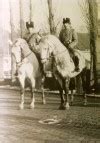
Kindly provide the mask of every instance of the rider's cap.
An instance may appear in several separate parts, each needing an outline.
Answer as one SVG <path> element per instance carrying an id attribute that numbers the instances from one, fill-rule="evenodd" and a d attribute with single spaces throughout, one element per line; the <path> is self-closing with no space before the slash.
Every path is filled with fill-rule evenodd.
<path id="1" fill-rule="evenodd" d="M 29 28 L 33 28 L 34 26 L 34 24 L 31 20 L 30 22 L 26 22 L 26 28 L 28 29 Z"/>
<path id="2" fill-rule="evenodd" d="M 68 23 L 70 24 L 71 22 L 70 23 L 70 18 L 63 18 L 63 24 Z"/>
<path id="3" fill-rule="evenodd" d="M 64 17 L 63 20 L 63 24 L 65 24 L 66 19 Z"/>

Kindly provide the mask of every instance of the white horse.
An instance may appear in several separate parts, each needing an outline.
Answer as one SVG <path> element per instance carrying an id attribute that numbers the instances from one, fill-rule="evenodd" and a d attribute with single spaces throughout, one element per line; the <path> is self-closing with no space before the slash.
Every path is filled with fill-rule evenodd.
<path id="1" fill-rule="evenodd" d="M 40 48 L 41 62 L 45 65 L 49 58 L 53 60 L 53 66 L 52 71 L 54 75 L 58 82 L 59 86 L 59 90 L 61 98 L 61 102 L 60 109 L 64 109 L 69 108 L 69 95 L 68 97 L 69 89 L 69 83 L 71 78 L 75 77 L 80 74 L 81 74 L 82 79 L 83 91 L 85 92 L 83 92 L 85 99 L 84 104 L 88 103 L 87 102 L 86 95 L 86 77 L 87 61 L 90 65 L 90 59 L 87 60 L 84 56 L 81 51 L 77 50 L 75 52 L 79 59 L 79 67 L 80 71 L 79 72 L 75 72 L 74 69 L 75 67 L 73 61 L 70 56 L 69 52 L 66 48 L 60 41 L 58 38 L 52 35 L 48 35 L 42 38 L 41 38 L 39 46 L 40 46 Z M 65 92 L 64 97 L 63 94 L 63 89 Z"/>
<path id="2" fill-rule="evenodd" d="M 18 77 L 17 75 L 21 88 L 21 102 L 19 106 L 21 110 L 22 109 L 24 108 L 24 99 L 25 83 L 25 79 L 29 79 L 28 80 L 31 86 L 32 100 L 30 106 L 32 108 L 34 108 L 34 100 L 35 102 L 34 95 L 34 91 L 37 77 L 38 78 L 40 78 L 40 83 L 41 81 L 42 76 L 41 73 L 40 68 L 38 60 L 36 56 L 30 49 L 27 43 L 24 39 L 19 38 L 19 40 L 18 38 L 14 44 L 13 43 L 11 54 L 12 52 L 12 57 L 15 59 L 16 63 L 15 62 L 16 66 L 15 65 L 16 69 L 16 70 L 18 74 Z M 45 98 L 43 94 L 43 102 L 45 105 Z"/>

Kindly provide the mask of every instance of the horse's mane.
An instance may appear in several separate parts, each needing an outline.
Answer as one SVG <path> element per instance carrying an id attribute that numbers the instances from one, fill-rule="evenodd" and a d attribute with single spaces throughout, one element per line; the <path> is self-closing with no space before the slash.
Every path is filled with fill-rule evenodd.
<path id="1" fill-rule="evenodd" d="M 61 42 L 56 36 L 52 35 L 47 35 L 43 37 L 42 37 L 40 41 L 41 44 L 42 42 L 45 46 L 47 43 L 50 47 L 54 49 L 56 56 L 58 54 L 59 55 L 63 53 L 64 55 L 65 51 L 67 56 L 68 54 L 68 58 L 70 56 L 68 50 Z"/>
<path id="2" fill-rule="evenodd" d="M 48 35 L 42 38 L 40 43 L 42 43 L 41 47 L 42 46 L 46 47 L 49 46 L 49 51 L 51 47 L 52 50 L 50 51 L 53 52 L 54 57 L 57 68 L 57 69 L 61 74 L 63 77 L 67 76 L 71 77 L 72 75 L 72 73 L 71 73 L 74 69 L 74 65 L 73 61 L 72 61 L 68 50 L 60 41 L 56 36 L 52 35 Z"/>
<path id="3" fill-rule="evenodd" d="M 19 38 L 15 40 L 14 44 L 17 44 L 15 43 L 22 45 L 23 43 L 27 45 L 28 44 L 25 39 L 21 38 Z"/>
<path id="4" fill-rule="evenodd" d="M 56 36 L 49 34 L 42 36 L 39 42 L 39 46 L 39 47 L 36 49 L 41 48 L 41 43 L 43 47 L 43 44 L 45 47 L 48 43 L 53 49 L 54 46 L 57 53 L 59 53 L 66 50 L 68 53 L 68 50 L 66 48 Z M 30 42 L 34 42 L 34 38 L 36 38 L 34 36 L 38 33 L 33 33 L 35 34 L 32 34 L 30 41 Z M 32 47 L 32 51 L 36 51 L 35 50 L 38 52 L 35 48 L 36 47 Z M 38 45 L 34 45 L 37 46 L 38 46 Z"/>

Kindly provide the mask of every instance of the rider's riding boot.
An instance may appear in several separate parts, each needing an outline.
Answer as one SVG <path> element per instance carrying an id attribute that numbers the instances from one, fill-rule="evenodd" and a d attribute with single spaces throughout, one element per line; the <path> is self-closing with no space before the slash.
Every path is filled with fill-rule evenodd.
<path id="1" fill-rule="evenodd" d="M 79 58 L 76 56 L 74 56 L 73 59 L 75 66 L 75 70 L 73 71 L 79 72 L 80 68 L 79 70 Z"/>

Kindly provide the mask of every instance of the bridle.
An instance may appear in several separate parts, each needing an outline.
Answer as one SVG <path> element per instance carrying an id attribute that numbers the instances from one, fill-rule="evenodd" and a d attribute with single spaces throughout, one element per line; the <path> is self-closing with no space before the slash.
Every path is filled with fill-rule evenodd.
<path id="1" fill-rule="evenodd" d="M 51 47 L 52 48 L 50 44 L 48 42 L 48 46 L 49 46 L 47 49 L 47 53 L 49 56 L 49 57 L 41 59 L 42 60 L 46 59 L 49 60 L 52 58 L 54 58 L 58 55 L 62 54 L 67 51 L 67 48 L 61 52 L 60 52 L 56 54 L 55 54 L 51 52 L 51 54 L 48 54 L 49 52 L 49 47 Z"/>
<path id="2" fill-rule="evenodd" d="M 31 55 L 32 52 L 30 51 L 30 53 L 28 53 L 25 57 L 23 56 L 22 48 L 20 47 L 21 50 L 21 61 L 19 62 L 16 61 L 16 66 L 19 67 L 24 63 L 24 59 Z M 15 56 L 15 55 L 14 55 Z M 16 58 L 16 57 L 15 58 Z M 22 58 L 23 57 L 23 58 Z"/>
<path id="3" fill-rule="evenodd" d="M 46 59 L 46 60 L 43 64 L 43 71 L 45 71 L 45 66 L 48 59 L 48 61 L 51 60 L 52 62 L 52 67 L 53 65 L 57 66 L 57 63 L 55 59 L 56 56 L 62 54 L 67 51 L 67 49 L 63 50 L 63 51 L 56 54 L 52 53 L 54 52 L 49 53 L 49 48 L 48 46 L 48 50 L 47 48 L 47 53 L 49 56 L 50 57 L 42 58 L 41 61 Z M 52 49 L 51 45 L 48 43 L 48 45 L 49 46 L 51 47 Z"/>

